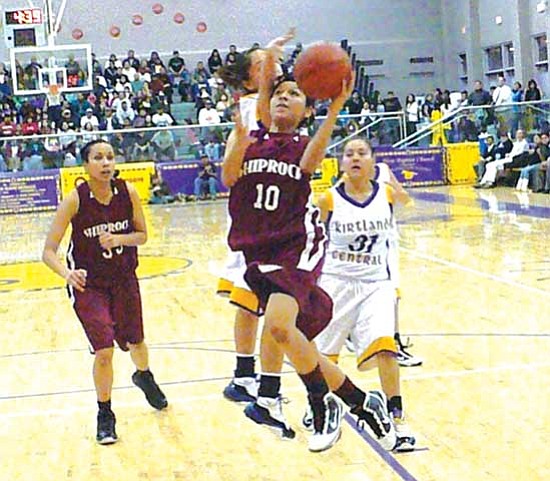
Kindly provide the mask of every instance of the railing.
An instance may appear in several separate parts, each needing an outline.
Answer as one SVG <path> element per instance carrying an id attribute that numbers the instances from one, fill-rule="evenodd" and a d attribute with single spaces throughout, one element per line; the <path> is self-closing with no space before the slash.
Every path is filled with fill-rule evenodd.
<path id="1" fill-rule="evenodd" d="M 189 125 L 123 129 L 108 131 L 70 131 L 45 135 L 0 137 L 0 171 L 30 171 L 81 165 L 82 161 L 80 151 L 83 145 L 96 138 L 105 138 L 113 144 L 118 162 L 196 160 L 202 155 L 206 155 L 212 160 L 218 160 L 223 157 L 225 142 L 233 126 L 232 122 L 209 126 Z M 333 134 L 333 147 L 341 144 L 343 140 L 360 132 L 369 137 L 390 144 L 404 137 L 404 112 L 369 114 L 370 119 L 360 115 L 343 115 L 338 117 L 338 122 Z M 320 117 L 314 120 L 311 133 L 315 131 L 325 117 Z"/>
<path id="2" fill-rule="evenodd" d="M 548 130 L 550 126 L 550 101 L 545 99 L 540 101 L 512 103 L 498 106 L 471 106 L 463 107 L 451 112 L 444 117 L 432 123 L 426 124 L 417 124 L 417 131 L 411 135 L 393 144 L 396 148 L 412 146 L 440 145 L 470 141 L 477 141 L 482 133 L 493 135 L 496 141 L 500 133 L 504 132 L 514 137 L 516 131 L 521 128 L 529 135 L 533 133 Z"/>

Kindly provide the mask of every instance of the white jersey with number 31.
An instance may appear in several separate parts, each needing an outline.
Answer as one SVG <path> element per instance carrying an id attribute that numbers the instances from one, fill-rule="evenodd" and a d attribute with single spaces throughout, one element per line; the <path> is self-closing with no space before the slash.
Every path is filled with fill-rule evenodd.
<path id="1" fill-rule="evenodd" d="M 368 198 L 361 203 L 347 195 L 344 184 L 331 188 L 325 195 L 329 213 L 327 223 L 329 238 L 329 243 L 322 273 L 354 278 L 366 281 L 378 281 L 391 279 L 389 264 L 389 253 L 392 240 L 395 236 L 395 225 L 393 211 L 392 189 L 385 184 L 372 181 L 373 190 Z"/>

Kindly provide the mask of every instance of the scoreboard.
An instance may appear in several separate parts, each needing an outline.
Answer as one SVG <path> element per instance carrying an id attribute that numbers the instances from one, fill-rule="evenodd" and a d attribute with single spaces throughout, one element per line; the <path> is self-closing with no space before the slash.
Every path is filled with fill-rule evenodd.
<path id="1" fill-rule="evenodd" d="M 7 48 L 22 47 L 29 47 L 42 46 L 46 44 L 46 23 L 44 18 L 43 11 L 39 8 L 7 8 L 3 10 L 2 19 L 4 26 L 4 37 Z"/>

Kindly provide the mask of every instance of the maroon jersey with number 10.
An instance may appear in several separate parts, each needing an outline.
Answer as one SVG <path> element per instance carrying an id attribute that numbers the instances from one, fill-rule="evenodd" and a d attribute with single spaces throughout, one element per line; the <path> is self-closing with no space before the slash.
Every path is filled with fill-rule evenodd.
<path id="1" fill-rule="evenodd" d="M 113 196 L 109 205 L 102 204 L 95 199 L 87 182 L 80 184 L 77 188 L 79 199 L 79 210 L 72 220 L 72 231 L 71 240 L 67 254 L 68 265 L 72 269 L 85 269 L 87 273 L 87 286 L 111 284 L 116 278 L 134 273 L 138 263 L 136 247 L 121 246 L 106 250 L 102 248 L 99 242 L 99 234 L 105 230 L 115 234 L 125 234 L 134 232 L 133 217 L 133 208 L 128 190 L 125 181 L 117 179 L 112 182 Z"/>
<path id="2" fill-rule="evenodd" d="M 229 236 L 229 246 L 236 251 L 243 251 L 249 264 L 253 260 L 267 263 L 275 261 L 275 253 L 283 247 L 291 244 L 296 247 L 292 249 L 283 248 L 289 258 L 277 259 L 278 263 L 295 266 L 300 269 L 312 271 L 323 258 L 325 239 L 324 228 L 319 218 L 319 212 L 311 202 L 310 175 L 300 170 L 300 162 L 309 141 L 309 137 L 285 133 L 273 133 L 262 129 L 250 133 L 259 139 L 247 149 L 243 163 L 242 174 L 231 190 L 229 210 L 232 221 Z"/>

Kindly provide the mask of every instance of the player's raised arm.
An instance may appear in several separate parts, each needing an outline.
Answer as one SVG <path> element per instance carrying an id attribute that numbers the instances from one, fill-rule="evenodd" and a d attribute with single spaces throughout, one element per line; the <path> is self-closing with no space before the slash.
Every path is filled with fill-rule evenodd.
<path id="1" fill-rule="evenodd" d="M 338 115 L 347 100 L 350 96 L 353 90 L 355 82 L 355 74 L 352 74 L 351 80 L 347 81 L 343 80 L 341 93 L 332 101 L 328 109 L 327 117 L 322 124 L 309 143 L 302 157 L 300 164 L 301 169 L 308 173 L 313 173 L 318 167 L 324 158 Z"/>
<path id="2" fill-rule="evenodd" d="M 227 141 L 225 154 L 222 166 L 221 179 L 224 185 L 231 188 L 237 181 L 240 175 L 242 165 L 247 148 L 257 140 L 250 136 L 246 127 L 243 125 L 239 109 L 237 108 L 234 115 L 235 119 L 235 125 Z"/>
<path id="3" fill-rule="evenodd" d="M 277 74 L 277 48 L 266 49 L 266 55 L 262 63 L 258 95 L 257 110 L 258 117 L 265 128 L 269 129 L 271 125 L 270 102 L 272 90 Z"/>
<path id="4" fill-rule="evenodd" d="M 268 130 L 271 124 L 270 103 L 271 91 L 275 81 L 282 71 L 278 63 L 284 55 L 284 45 L 295 37 L 296 30 L 293 26 L 287 33 L 270 41 L 265 48 L 266 55 L 263 61 L 260 76 L 259 93 L 257 107 L 257 115 L 263 125 Z"/>

